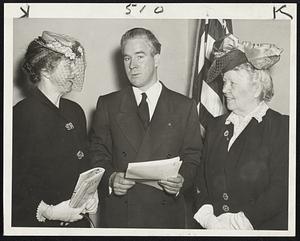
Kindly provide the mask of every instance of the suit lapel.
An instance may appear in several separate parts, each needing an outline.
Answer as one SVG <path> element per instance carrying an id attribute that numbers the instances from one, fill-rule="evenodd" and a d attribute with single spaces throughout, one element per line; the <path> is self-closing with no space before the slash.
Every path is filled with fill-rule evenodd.
<path id="1" fill-rule="evenodd" d="M 175 119 L 176 119 L 173 113 L 173 107 L 169 94 L 168 89 L 163 85 L 162 91 L 157 103 L 156 107 L 149 126 L 145 134 L 141 145 L 139 150 L 137 154 L 136 161 L 147 161 L 152 160 L 154 153 L 158 153 L 155 151 L 162 146 L 162 142 L 160 142 L 161 132 L 165 132 L 168 133 L 173 126 Z"/>
<path id="2" fill-rule="evenodd" d="M 124 89 L 123 93 L 121 97 L 120 110 L 116 117 L 118 123 L 123 133 L 126 137 L 135 150 L 138 151 L 142 141 L 145 131 L 138 115 L 137 105 L 133 92 L 132 88 L 130 86 L 125 89 Z"/>

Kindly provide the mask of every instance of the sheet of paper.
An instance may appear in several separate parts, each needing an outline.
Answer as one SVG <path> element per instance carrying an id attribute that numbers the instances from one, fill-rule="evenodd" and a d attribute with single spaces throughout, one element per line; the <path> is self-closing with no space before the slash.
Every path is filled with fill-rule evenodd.
<path id="1" fill-rule="evenodd" d="M 176 177 L 178 174 L 178 172 L 182 162 L 179 157 L 173 157 L 175 158 L 159 160 L 143 162 L 139 162 L 129 163 L 128 166 L 126 173 L 126 178 L 136 179 L 151 180 L 157 180 L 166 179 L 169 177 Z"/>

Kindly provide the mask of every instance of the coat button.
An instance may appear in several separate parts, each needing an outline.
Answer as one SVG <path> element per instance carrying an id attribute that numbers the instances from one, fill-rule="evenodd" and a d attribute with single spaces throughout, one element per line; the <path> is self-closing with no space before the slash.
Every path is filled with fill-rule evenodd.
<path id="1" fill-rule="evenodd" d="M 167 158 L 171 158 L 171 154 L 169 152 L 167 155 Z"/>
<path id="2" fill-rule="evenodd" d="M 229 131 L 227 129 L 224 133 L 224 135 L 226 138 L 229 134 Z"/>
<path id="3" fill-rule="evenodd" d="M 74 129 L 74 126 L 72 122 L 70 122 L 66 124 L 65 127 L 68 131 Z"/>
<path id="4" fill-rule="evenodd" d="M 229 197 L 227 193 L 223 193 L 223 195 L 222 195 L 224 200 L 226 201 L 230 198 Z"/>
<path id="5" fill-rule="evenodd" d="M 222 206 L 223 211 L 228 212 L 230 210 L 228 204 L 227 206 L 226 204 Z"/>
<path id="6" fill-rule="evenodd" d="M 79 160 L 83 158 L 84 157 L 84 153 L 80 150 L 79 150 L 76 155 L 77 155 L 77 157 Z"/>
<path id="7" fill-rule="evenodd" d="M 123 151 L 122 154 L 123 157 L 126 157 L 127 155 L 127 153 Z"/>

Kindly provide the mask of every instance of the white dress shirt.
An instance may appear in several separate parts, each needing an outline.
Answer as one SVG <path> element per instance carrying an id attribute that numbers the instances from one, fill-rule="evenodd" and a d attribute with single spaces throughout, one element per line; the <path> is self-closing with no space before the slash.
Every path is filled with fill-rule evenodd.
<path id="1" fill-rule="evenodd" d="M 150 121 L 151 121 L 153 115 L 158 101 L 160 95 L 162 90 L 162 84 L 158 81 L 151 86 L 151 87 L 145 91 L 143 91 L 138 88 L 133 86 L 133 90 L 137 104 L 138 105 L 139 105 L 142 99 L 142 93 L 146 93 L 147 97 L 146 101 L 147 101 L 149 109 L 149 113 Z"/>

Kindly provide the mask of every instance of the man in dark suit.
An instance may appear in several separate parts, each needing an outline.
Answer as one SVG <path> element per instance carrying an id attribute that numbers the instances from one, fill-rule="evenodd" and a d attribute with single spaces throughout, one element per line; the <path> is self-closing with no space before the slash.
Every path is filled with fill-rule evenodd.
<path id="1" fill-rule="evenodd" d="M 168 89 L 158 80 L 157 73 L 159 62 L 161 45 L 157 39 L 149 30 L 141 28 L 135 28 L 128 31 L 122 36 L 121 45 L 125 70 L 131 85 L 119 91 L 103 96 L 99 98 L 90 136 L 90 152 L 93 166 L 100 166 L 106 169 L 105 174 L 101 182 L 99 194 L 100 198 L 100 226 L 105 227 L 185 228 L 186 218 L 186 206 L 183 194 L 192 190 L 197 167 L 199 163 L 202 145 L 195 101 Z M 179 156 L 183 163 L 179 171 L 178 176 L 158 181 L 161 189 L 125 178 L 125 173 L 129 162 L 140 162 L 171 158 Z"/>

